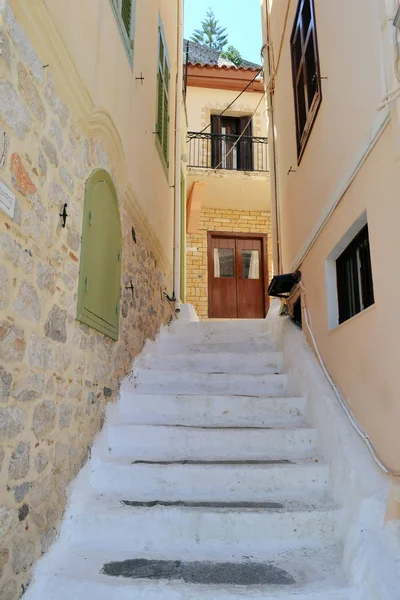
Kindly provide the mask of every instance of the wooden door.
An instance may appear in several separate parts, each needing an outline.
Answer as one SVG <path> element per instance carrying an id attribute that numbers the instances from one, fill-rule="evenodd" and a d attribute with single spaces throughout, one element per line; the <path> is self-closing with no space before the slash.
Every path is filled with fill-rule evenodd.
<path id="1" fill-rule="evenodd" d="M 237 318 L 236 263 L 236 250 L 234 238 L 217 237 L 213 237 L 208 249 L 209 278 L 211 293 L 209 296 L 209 307 L 211 308 L 212 318 Z"/>
<path id="2" fill-rule="evenodd" d="M 265 316 L 264 311 L 264 289 L 263 262 L 262 243 L 260 239 L 236 239 L 237 286 L 237 304 L 238 318 L 262 318 Z"/>
<path id="3" fill-rule="evenodd" d="M 268 299 L 265 286 L 268 279 L 267 268 L 267 250 L 266 237 L 254 234 L 238 234 L 216 233 L 208 232 L 208 279 L 209 301 L 209 318 L 264 318 L 268 309 Z"/>

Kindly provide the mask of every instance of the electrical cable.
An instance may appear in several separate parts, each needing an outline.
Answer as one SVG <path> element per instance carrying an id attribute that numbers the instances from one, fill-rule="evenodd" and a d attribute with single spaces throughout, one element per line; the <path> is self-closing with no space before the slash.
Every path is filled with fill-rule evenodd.
<path id="1" fill-rule="evenodd" d="M 247 85 L 245 87 L 233 101 L 218 115 L 214 116 L 220 117 L 228 111 L 237 101 L 246 91 L 250 86 L 257 78 L 263 70 L 263 68 L 261 67 L 251 81 L 249 81 Z M 211 127 L 211 122 L 205 126 L 200 132 L 196 133 L 196 135 L 199 135 L 203 133 L 210 127 Z M 191 138 L 189 137 L 186 142 L 189 142 Z"/>
<path id="2" fill-rule="evenodd" d="M 356 418 L 331 377 L 326 367 L 316 341 L 311 324 L 311 317 L 307 302 L 307 294 L 306 289 L 301 281 L 299 285 L 303 292 L 304 303 L 303 310 L 306 326 L 310 336 L 316 355 L 324 374 L 328 381 L 342 409 L 349 420 L 353 428 L 366 445 L 378 468 L 386 474 L 396 478 L 400 478 L 400 473 L 392 470 L 379 458 L 378 454 L 369 437 L 359 424 Z"/>

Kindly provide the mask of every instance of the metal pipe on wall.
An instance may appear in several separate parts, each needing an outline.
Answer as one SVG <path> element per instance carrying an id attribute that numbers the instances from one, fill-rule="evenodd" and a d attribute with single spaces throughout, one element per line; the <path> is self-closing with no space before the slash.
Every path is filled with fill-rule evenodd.
<path id="1" fill-rule="evenodd" d="M 182 139 L 182 115 L 183 93 L 183 48 L 184 26 L 184 0 L 178 0 L 177 11 L 178 11 L 177 26 L 177 38 L 178 42 L 177 59 L 176 98 L 175 115 L 175 154 L 174 158 L 175 162 L 174 167 L 174 233 L 173 282 L 174 296 L 176 299 L 176 307 L 178 310 L 181 300 L 181 200 L 181 171 Z"/>

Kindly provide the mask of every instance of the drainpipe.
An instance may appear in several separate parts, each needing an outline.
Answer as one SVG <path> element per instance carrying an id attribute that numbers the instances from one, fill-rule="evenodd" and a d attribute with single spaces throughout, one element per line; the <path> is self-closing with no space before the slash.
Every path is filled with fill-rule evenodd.
<path id="1" fill-rule="evenodd" d="M 267 60 L 263 62 L 267 64 L 268 76 L 268 80 L 266 89 L 267 93 L 267 106 L 269 122 L 269 133 L 268 144 L 270 161 L 269 159 L 271 178 L 272 212 L 273 236 L 273 264 L 277 274 L 282 274 L 281 238 L 280 231 L 280 218 L 277 175 L 277 159 L 275 129 L 274 110 L 274 67 L 272 57 L 272 42 L 270 34 L 269 0 L 266 0 L 265 6 L 266 14 L 266 43 L 265 47 L 267 54 Z"/>
<path id="2" fill-rule="evenodd" d="M 182 144 L 182 116 L 183 88 L 183 46 L 184 16 L 184 0 L 178 0 L 177 38 L 178 42 L 177 57 L 176 101 L 175 112 L 175 159 L 174 190 L 174 247 L 173 274 L 174 296 L 176 299 L 175 307 L 178 312 L 181 301 L 181 231 L 181 166 Z"/>

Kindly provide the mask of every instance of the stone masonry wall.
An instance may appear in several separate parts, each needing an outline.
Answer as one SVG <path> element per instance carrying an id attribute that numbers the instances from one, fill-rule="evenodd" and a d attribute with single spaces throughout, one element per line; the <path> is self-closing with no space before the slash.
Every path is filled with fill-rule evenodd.
<path id="1" fill-rule="evenodd" d="M 186 302 L 194 305 L 200 319 L 208 318 L 208 272 L 207 249 L 207 231 L 220 231 L 262 233 L 268 234 L 268 269 L 270 279 L 272 275 L 272 253 L 270 244 L 271 224 L 271 216 L 269 212 L 230 210 L 222 209 L 206 208 L 202 212 L 197 233 L 193 234 L 187 234 L 186 245 Z"/>
<path id="2" fill-rule="evenodd" d="M 13 220 L 0 212 L 0 600 L 16 600 L 23 592 L 29 579 L 31 566 L 49 547 L 56 536 L 65 505 L 67 486 L 86 461 L 94 437 L 103 424 L 105 403 L 116 397 L 120 378 L 129 370 L 134 356 L 140 352 L 147 337 L 154 337 L 160 326 L 171 318 L 171 309 L 162 296 L 164 277 L 143 238 L 133 242 L 131 231 L 132 223 L 126 206 L 120 205 L 123 234 L 123 276 L 121 306 L 120 341 L 116 343 L 76 321 L 81 229 L 85 182 L 94 169 L 101 167 L 110 172 L 120 193 L 110 161 L 99 140 L 85 138 L 74 123 L 74 117 L 58 96 L 49 67 L 44 69 L 21 27 L 7 8 L 5 30 L 0 32 L 0 180 L 16 194 L 17 204 Z M 62 229 L 58 215 L 64 202 L 68 204 L 67 227 Z"/>

